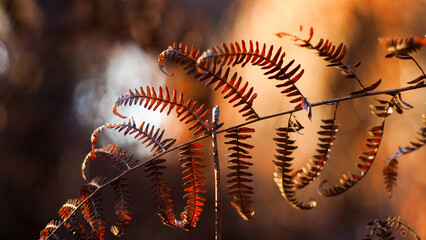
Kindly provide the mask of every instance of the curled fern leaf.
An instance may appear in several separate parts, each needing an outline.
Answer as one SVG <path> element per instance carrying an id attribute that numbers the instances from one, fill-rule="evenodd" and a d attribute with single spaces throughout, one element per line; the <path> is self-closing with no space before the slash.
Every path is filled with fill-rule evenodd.
<path id="1" fill-rule="evenodd" d="M 126 117 L 118 113 L 118 107 L 122 105 L 127 106 L 136 105 L 140 105 L 144 104 L 144 108 L 155 111 L 159 109 L 160 113 L 164 111 L 168 106 L 167 115 L 169 115 L 176 106 L 176 113 L 178 118 L 186 124 L 192 123 L 188 130 L 192 130 L 195 129 L 194 135 L 198 133 L 210 134 L 208 120 L 205 119 L 210 109 L 206 109 L 204 104 L 197 108 L 197 101 L 193 101 L 190 99 L 187 101 L 184 100 L 183 93 L 177 94 L 176 90 L 173 90 L 172 96 L 166 86 L 164 90 L 159 86 L 158 94 L 154 88 L 146 87 L 146 91 L 142 87 L 139 89 L 132 90 L 118 98 L 113 107 L 113 113 L 118 116 L 124 118 Z"/>
<path id="2" fill-rule="evenodd" d="M 43 230 L 41 230 L 40 235 L 40 240 L 44 240 L 49 239 L 59 240 L 63 239 L 56 230 L 58 229 L 59 223 L 58 221 L 53 220 L 49 222 Z"/>
<path id="3" fill-rule="evenodd" d="M 276 166 L 276 169 L 274 173 L 274 179 L 282 195 L 287 201 L 291 205 L 296 208 L 306 210 L 314 208 L 316 205 L 316 201 L 313 199 L 309 199 L 305 202 L 301 202 L 296 199 L 296 186 L 293 180 L 293 174 L 290 174 L 293 170 L 292 166 L 294 157 L 290 157 L 294 151 L 297 147 L 294 140 L 290 138 L 290 133 L 299 132 L 303 127 L 298 121 L 294 121 L 291 119 L 292 115 L 290 115 L 288 122 L 286 127 L 277 128 L 276 133 L 278 137 L 274 139 L 278 148 L 276 150 L 278 154 L 274 154 L 275 160 L 273 161 Z"/>
<path id="4" fill-rule="evenodd" d="M 160 216 L 162 223 L 168 226 L 175 227 L 177 226 L 177 222 L 173 210 L 173 200 L 169 197 L 171 197 L 169 193 L 171 189 L 167 187 L 167 184 L 162 176 L 164 173 L 161 171 L 167 167 L 162 165 L 166 160 L 162 159 L 155 159 L 149 162 L 143 166 L 145 166 L 145 172 L 147 172 L 147 176 L 152 183 L 151 188 L 151 195 L 153 199 L 159 210 L 158 215 Z"/>
<path id="5" fill-rule="evenodd" d="M 203 71 L 207 68 L 213 68 L 217 65 L 222 66 L 241 64 L 242 67 L 249 63 L 254 66 L 259 66 L 261 69 L 267 71 L 263 74 L 269 75 L 268 79 L 273 79 L 284 82 L 275 86 L 278 88 L 285 88 L 280 92 L 292 98 L 291 103 L 298 103 L 295 108 L 296 109 L 303 108 L 309 112 L 307 117 L 311 118 L 311 105 L 296 86 L 295 83 L 302 77 L 304 70 L 300 68 L 300 64 L 292 67 L 294 60 L 293 60 L 286 64 L 284 62 L 285 52 L 280 48 L 274 53 L 272 44 L 268 49 L 264 43 L 261 49 L 258 42 L 254 43 L 250 40 L 248 49 L 245 42 L 246 41 L 241 41 L 241 45 L 237 42 L 229 44 L 229 48 L 225 43 L 220 48 L 219 46 L 213 47 L 204 52 L 197 60 L 197 67 Z"/>
<path id="6" fill-rule="evenodd" d="M 194 75 L 193 78 L 199 80 L 200 82 L 209 80 L 204 86 L 209 86 L 215 84 L 214 89 L 215 91 L 223 87 L 221 94 L 225 94 L 224 97 L 226 99 L 232 96 L 228 103 L 232 103 L 238 101 L 232 106 L 235 107 L 242 105 L 242 107 L 239 111 L 246 119 L 246 120 L 258 118 L 258 116 L 252 105 L 254 100 L 257 96 L 257 94 L 253 92 L 253 88 L 248 88 L 248 83 L 246 82 L 241 88 L 240 85 L 242 82 L 242 78 L 235 73 L 229 78 L 230 67 L 226 69 L 224 74 L 222 74 L 222 66 L 217 67 L 214 65 L 209 65 L 205 64 L 202 66 L 197 65 L 197 61 L 200 55 L 199 51 L 195 54 L 192 46 L 188 53 L 188 46 L 184 46 L 180 43 L 177 47 L 175 43 L 159 55 L 159 61 L 160 69 L 164 69 L 164 61 L 167 59 L 175 62 L 183 66 L 188 75 Z"/>
<path id="7" fill-rule="evenodd" d="M 318 143 L 319 149 L 316 150 L 318 154 L 313 156 L 313 159 L 309 159 L 311 164 L 307 163 L 307 168 L 296 172 L 298 172 L 297 176 L 293 180 L 295 184 L 297 189 L 302 189 L 313 181 L 319 176 L 320 172 L 323 168 L 329 158 L 329 154 L 330 154 L 333 143 L 336 138 L 337 130 L 338 132 L 339 125 L 335 125 L 336 116 L 337 108 L 337 104 L 336 106 L 334 116 L 335 117 L 331 119 L 321 120 L 325 125 L 321 125 L 322 130 L 316 133 L 321 136 L 318 139 L 320 143 Z"/>
<path id="8" fill-rule="evenodd" d="M 248 183 L 254 181 L 251 179 L 252 173 L 247 172 L 248 168 L 254 164 L 246 160 L 252 158 L 246 149 L 253 149 L 252 145 L 242 142 L 251 137 L 250 133 L 256 131 L 252 128 L 241 127 L 241 128 L 228 130 L 224 137 L 232 140 L 229 140 L 224 143 L 232 146 L 227 149 L 233 153 L 226 155 L 230 158 L 228 162 L 233 164 L 228 167 L 232 171 L 226 176 L 232 179 L 227 181 L 230 185 L 228 184 L 229 194 L 234 197 L 234 201 L 231 204 L 245 220 L 249 220 L 254 215 L 253 204 L 251 197 L 253 193 L 253 187 L 249 186 Z"/>
<path id="9" fill-rule="evenodd" d="M 77 207 L 80 203 L 79 199 L 70 199 L 60 208 L 59 213 L 59 214 L 64 222 L 66 218 L 67 219 L 64 225 L 65 225 L 72 234 L 78 239 L 88 239 L 89 237 L 86 231 L 83 226 L 80 222 L 80 220 L 76 214 L 75 209 L 76 211 Z"/>
<path id="10" fill-rule="evenodd" d="M 104 239 L 105 232 L 106 226 L 104 212 L 99 194 L 98 192 L 92 196 L 91 195 L 102 185 L 103 179 L 98 177 L 93 179 L 90 183 L 82 186 L 80 190 L 80 201 L 82 202 L 84 201 L 82 208 L 84 217 L 91 227 L 92 229 L 92 238 L 97 239 Z M 89 198 L 86 202 L 85 200 L 88 198 Z"/>
<path id="11" fill-rule="evenodd" d="M 124 129 L 124 135 L 131 135 L 135 134 L 134 138 L 139 141 L 143 144 L 148 144 L 144 147 L 152 146 L 150 151 L 156 154 L 163 152 L 170 148 L 176 141 L 176 139 L 168 138 L 163 140 L 164 130 L 156 129 L 153 125 L 151 128 L 149 123 L 145 125 L 145 121 L 138 127 L 133 119 L 131 119 L 127 122 L 124 122 L 120 124 L 106 124 L 99 127 L 93 132 L 91 137 L 92 145 L 92 152 L 94 153 L 96 148 L 95 144 L 98 140 L 99 133 L 107 129 L 114 129 L 121 133 Z"/>
<path id="12" fill-rule="evenodd" d="M 112 183 L 113 188 L 116 194 L 114 207 L 116 215 L 116 219 L 115 223 L 111 228 L 111 232 L 116 236 L 121 236 L 126 229 L 130 222 L 132 218 L 131 203 L 132 203 L 130 190 L 128 189 L 127 178 L 121 177 Z"/>
<path id="13" fill-rule="evenodd" d="M 368 223 L 368 228 L 372 228 L 369 233 L 365 234 L 366 238 L 363 238 L 363 240 L 372 240 L 375 235 L 381 239 L 388 240 L 395 239 L 393 231 L 398 230 L 402 236 L 405 236 L 407 232 L 411 234 L 414 238 L 419 240 L 421 239 L 417 234 L 411 227 L 404 223 L 400 221 L 400 217 L 383 216 Z"/>
<path id="14" fill-rule="evenodd" d="M 426 127 L 423 127 L 416 133 L 420 136 L 415 141 L 411 141 L 409 146 L 403 147 L 399 147 L 399 149 L 394 156 L 388 158 L 385 162 L 388 164 L 384 167 L 383 171 L 385 188 L 388 193 L 388 197 L 391 197 L 393 188 L 396 184 L 397 173 L 398 159 L 399 158 L 404 155 L 413 152 L 421 147 L 426 145 Z M 421 116 L 423 117 L 422 122 L 426 126 L 426 113 Z"/>
<path id="15" fill-rule="evenodd" d="M 206 178 L 202 176 L 202 172 L 200 169 L 206 166 L 199 163 L 205 159 L 196 156 L 202 155 L 203 153 L 195 148 L 201 148 L 204 145 L 200 143 L 190 143 L 178 149 L 182 151 L 178 153 L 181 157 L 180 162 L 183 162 L 182 166 L 184 170 L 183 171 L 184 191 L 187 193 L 182 197 L 187 200 L 187 205 L 184 212 L 182 212 L 181 217 L 182 218 L 181 227 L 185 230 L 190 230 L 195 227 L 200 215 L 203 210 L 204 202 L 207 200 L 200 194 L 208 192 L 202 187 L 205 187 L 205 183 L 200 182 Z"/>
<path id="16" fill-rule="evenodd" d="M 353 174 L 349 172 L 346 176 L 344 173 L 340 179 L 340 184 L 336 184 L 332 187 L 326 189 L 322 189 L 323 184 L 327 182 L 325 179 L 318 187 L 318 191 L 319 195 L 328 197 L 335 196 L 341 194 L 345 192 L 352 187 L 358 182 L 366 175 L 373 163 L 377 155 L 380 144 L 382 140 L 385 123 L 386 118 L 392 113 L 392 110 L 390 102 L 396 97 L 394 96 L 391 101 L 377 100 L 379 105 L 370 106 L 375 111 L 371 112 L 378 117 L 382 118 L 382 122 L 381 125 L 375 126 L 368 129 L 368 133 L 372 136 L 366 139 L 367 142 L 366 145 L 369 150 L 365 152 L 362 152 L 359 158 L 362 162 L 355 165 L 361 170 L 361 174 Z"/>
<path id="17" fill-rule="evenodd" d="M 112 166 L 116 169 L 121 172 L 129 170 L 138 164 L 138 160 L 133 158 L 133 155 L 127 155 L 125 149 L 118 149 L 118 146 L 115 144 L 111 145 L 107 145 L 106 147 L 89 152 L 83 161 L 81 169 L 82 171 L 82 175 L 83 179 L 87 182 L 89 181 L 87 176 L 88 176 L 87 170 L 89 165 L 93 160 L 97 159 L 104 160 L 110 162 Z"/>
<path id="18" fill-rule="evenodd" d="M 288 33 L 281 32 L 276 34 L 279 37 L 291 37 L 294 42 L 301 42 L 295 45 L 301 46 L 300 47 L 314 50 L 318 56 L 329 63 L 327 66 L 330 67 L 335 67 L 341 70 L 344 77 L 348 79 L 356 79 L 358 83 L 361 87 L 361 90 L 350 93 L 353 95 L 367 92 L 372 91 L 380 85 L 381 81 L 380 80 L 365 88 L 361 81 L 356 74 L 354 70 L 355 68 L 359 67 L 361 63 L 359 62 L 355 64 L 351 65 L 344 64 L 342 61 L 346 54 L 346 47 L 342 42 L 337 46 L 333 44 L 330 40 L 321 38 L 320 39 L 317 44 L 312 44 L 312 40 L 314 32 L 312 26 L 310 29 L 308 38 L 304 39 Z"/>
<path id="19" fill-rule="evenodd" d="M 421 47 L 426 45 L 426 37 L 423 37 L 415 36 L 406 39 L 386 38 L 380 38 L 379 41 L 382 46 L 386 48 L 389 53 L 385 56 L 387 58 L 404 56 L 408 56 L 410 53 L 418 51 Z"/>

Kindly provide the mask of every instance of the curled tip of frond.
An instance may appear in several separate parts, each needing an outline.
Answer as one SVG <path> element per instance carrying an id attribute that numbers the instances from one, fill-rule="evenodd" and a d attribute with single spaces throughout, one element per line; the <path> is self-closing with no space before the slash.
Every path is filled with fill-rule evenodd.
<path id="1" fill-rule="evenodd" d="M 387 49 L 390 53 L 385 56 L 386 58 L 390 58 L 394 56 L 403 58 L 407 56 L 412 52 L 418 51 L 421 47 L 426 45 L 426 37 L 415 36 L 408 38 L 404 39 L 390 38 L 379 38 L 379 41 L 381 45 Z"/>

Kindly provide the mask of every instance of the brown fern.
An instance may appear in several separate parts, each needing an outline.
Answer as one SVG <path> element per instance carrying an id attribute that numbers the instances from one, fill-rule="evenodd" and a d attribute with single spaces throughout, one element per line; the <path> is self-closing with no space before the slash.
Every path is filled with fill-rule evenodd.
<path id="1" fill-rule="evenodd" d="M 280 92 L 292 98 L 291 103 L 298 103 L 295 107 L 295 109 L 303 108 L 303 109 L 308 110 L 308 116 L 311 120 L 311 105 L 299 90 L 295 84 L 302 76 L 304 72 L 303 68 L 300 71 L 300 64 L 293 68 L 291 68 L 295 60 L 293 60 L 283 66 L 285 53 L 280 46 L 274 55 L 272 44 L 268 49 L 264 43 L 262 49 L 260 49 L 258 41 L 254 44 L 250 39 L 249 44 L 249 48 L 247 48 L 244 39 L 241 43 L 241 47 L 237 42 L 229 44 L 229 49 L 225 43 L 223 43 L 222 47 L 217 46 L 209 49 L 202 54 L 197 60 L 197 64 L 198 68 L 204 71 L 209 67 L 213 68 L 217 65 L 222 66 L 241 64 L 242 67 L 249 63 L 254 66 L 259 66 L 261 69 L 267 71 L 263 74 L 270 75 L 267 79 L 273 79 L 286 82 L 276 85 L 279 88 L 285 88 Z"/>
<path id="2" fill-rule="evenodd" d="M 316 201 L 313 199 L 309 199 L 305 202 L 301 202 L 296 199 L 296 186 L 293 180 L 292 168 L 293 160 L 292 154 L 297 147 L 294 140 L 290 138 L 290 133 L 299 132 L 303 127 L 297 120 L 293 121 L 290 114 L 288 122 L 286 127 L 277 128 L 276 133 L 279 137 L 272 139 L 275 141 L 278 148 L 276 150 L 278 154 L 274 154 L 275 160 L 273 161 L 276 166 L 276 169 L 274 173 L 274 179 L 282 195 L 287 201 L 291 205 L 296 208 L 306 210 L 314 208 L 316 205 Z"/>
<path id="3" fill-rule="evenodd" d="M 412 146 L 400 147 L 394 156 L 390 157 L 385 161 L 386 165 L 383 170 L 385 189 L 388 193 L 388 197 L 391 197 L 393 188 L 396 184 L 397 173 L 398 159 L 399 158 L 404 155 L 412 152 L 419 149 L 421 147 L 426 145 L 426 127 L 421 127 L 419 132 L 417 132 L 420 138 L 416 138 L 416 141 L 411 141 L 410 144 Z M 422 114 L 422 123 L 426 126 L 426 114 Z"/>
<path id="4" fill-rule="evenodd" d="M 386 48 L 389 53 L 385 56 L 387 58 L 396 57 L 400 58 L 404 56 L 409 56 L 410 53 L 418 51 L 421 47 L 426 45 L 426 37 L 413 36 L 413 37 L 408 38 L 404 39 L 390 38 L 380 38 L 379 41 L 382 46 Z"/>
<path id="5" fill-rule="evenodd" d="M 122 105 L 127 106 L 136 105 L 140 105 L 144 104 L 144 108 L 155 111 L 161 106 L 159 113 L 163 112 L 168 106 L 167 115 L 169 115 L 176 106 L 176 113 L 180 121 L 185 121 L 185 124 L 193 123 L 188 130 L 192 130 L 195 129 L 194 135 L 198 133 L 210 134 L 209 125 L 208 120 L 205 119 L 210 109 L 204 109 L 205 105 L 203 104 L 197 109 L 197 102 L 190 99 L 187 101 L 184 100 L 183 93 L 177 94 L 176 90 L 174 90 L 171 96 L 167 87 L 163 90 L 160 86 L 158 92 L 153 88 L 146 87 L 145 91 L 142 86 L 140 89 L 131 90 L 127 93 L 118 98 L 113 107 L 113 113 L 122 118 L 127 118 L 118 112 L 118 107 Z"/>
<path id="6" fill-rule="evenodd" d="M 86 231 L 80 221 L 75 211 L 80 203 L 80 199 L 70 199 L 59 209 L 59 215 L 64 222 L 66 218 L 67 219 L 64 225 L 68 228 L 69 232 L 70 232 L 78 239 L 88 239 L 89 237 Z"/>
<path id="7" fill-rule="evenodd" d="M 59 221 L 53 220 L 52 219 L 40 233 L 40 240 L 44 240 L 49 239 L 59 240 L 63 239 L 57 231 L 59 225 Z"/>
<path id="8" fill-rule="evenodd" d="M 376 236 L 384 240 L 391 240 L 395 239 L 393 232 L 393 230 L 398 230 L 402 236 L 406 236 L 407 232 L 411 234 L 416 240 L 422 240 L 417 234 L 411 227 L 404 223 L 400 221 L 400 217 L 383 216 L 368 223 L 368 228 L 371 228 L 370 232 L 363 235 L 366 237 L 361 240 L 372 240 L 374 236 Z"/>
<path id="9" fill-rule="evenodd" d="M 372 105 L 369 107 L 378 112 L 371 112 L 376 116 L 382 118 L 382 122 L 381 125 L 375 126 L 368 129 L 368 133 L 372 136 L 365 141 L 367 141 L 366 145 L 369 151 L 363 152 L 358 158 L 363 162 L 355 165 L 361 170 L 361 174 L 353 174 L 348 171 L 348 175 L 344 174 L 340 179 L 340 184 L 336 184 L 332 187 L 325 189 L 321 189 L 323 185 L 328 180 L 324 180 L 318 187 L 318 192 L 321 196 L 325 196 L 329 197 L 334 196 L 341 194 L 345 192 L 352 187 L 357 183 L 367 174 L 375 159 L 383 136 L 384 127 L 386 118 L 392 113 L 392 102 L 395 98 L 395 95 L 390 101 L 378 100 L 379 105 Z"/>
<path id="10" fill-rule="evenodd" d="M 381 83 L 381 79 L 374 83 L 366 87 L 362 83 L 356 74 L 354 70 L 355 68 L 359 67 L 361 63 L 359 62 L 353 65 L 347 65 L 342 62 L 346 54 L 346 47 L 342 42 L 337 46 L 333 44 L 330 40 L 321 38 L 318 43 L 313 45 L 311 42 L 313 37 L 314 31 L 312 27 L 310 29 L 308 38 L 304 39 L 288 33 L 281 32 L 276 34 L 279 37 L 291 37 L 294 42 L 302 42 L 295 45 L 305 48 L 315 50 L 316 54 L 324 60 L 328 62 L 328 67 L 335 67 L 341 70 L 344 77 L 348 79 L 356 79 L 358 83 L 362 89 L 358 91 L 352 92 L 351 95 L 355 95 L 372 91 L 378 87 Z M 303 29 L 301 26 L 301 30 Z"/>
<path id="11" fill-rule="evenodd" d="M 314 160 L 310 159 L 310 165 L 308 162 L 306 170 L 304 167 L 302 170 L 296 171 L 298 173 L 293 180 L 295 184 L 297 189 L 302 189 L 316 179 L 325 165 L 329 157 L 333 143 L 336 138 L 337 130 L 338 132 L 339 125 L 335 125 L 337 109 L 338 104 L 337 102 L 335 109 L 333 118 L 324 120 L 320 120 L 326 125 L 321 125 L 322 130 L 316 133 L 321 136 L 318 139 L 320 143 L 318 143 L 319 149 L 316 149 L 318 155 L 313 155 L 313 159 Z"/>
<path id="12" fill-rule="evenodd" d="M 223 87 L 221 94 L 225 94 L 224 99 L 234 96 L 229 101 L 230 104 L 237 100 L 240 100 L 234 104 L 233 107 L 244 105 L 239 111 L 246 119 L 246 120 L 258 118 L 258 115 L 252 106 L 254 100 L 257 96 L 252 87 L 247 91 L 248 84 L 246 81 L 241 88 L 242 77 L 238 77 L 237 73 L 234 73 L 232 77 L 228 80 L 230 68 L 226 69 L 224 74 L 222 74 L 222 67 L 215 68 L 217 67 L 214 65 L 197 66 L 197 60 L 201 54 L 198 50 L 196 55 L 193 45 L 188 53 L 189 47 L 181 43 L 177 46 L 174 42 L 173 45 L 159 55 L 158 60 L 160 68 L 166 75 L 171 76 L 171 75 L 164 71 L 164 61 L 169 60 L 184 66 L 183 68 L 187 73 L 189 75 L 193 75 L 193 79 L 198 79 L 200 82 L 209 80 L 204 86 L 209 86 L 215 84 L 214 88 L 215 91 Z"/>
<path id="13" fill-rule="evenodd" d="M 202 187 L 205 187 L 205 183 L 200 182 L 206 178 L 202 176 L 202 172 L 200 169 L 206 166 L 199 163 L 205 159 L 196 156 L 204 154 L 195 148 L 201 148 L 204 145 L 200 143 L 190 143 L 178 149 L 182 151 L 178 154 L 183 157 L 178 161 L 183 162 L 182 166 L 184 170 L 183 172 L 184 190 L 187 193 L 182 197 L 187 200 L 187 207 L 186 205 L 185 210 L 181 215 L 182 220 L 181 227 L 185 230 L 189 230 L 195 227 L 200 215 L 203 210 L 204 202 L 207 200 L 200 194 L 208 192 Z"/>
<path id="14" fill-rule="evenodd" d="M 121 177 L 112 183 L 113 188 L 115 192 L 115 202 L 114 206 L 116 217 L 115 224 L 111 226 L 111 232 L 116 236 L 121 236 L 126 229 L 130 222 L 132 218 L 132 210 L 131 203 L 132 203 L 130 190 L 128 189 L 127 178 Z"/>
<path id="15" fill-rule="evenodd" d="M 151 195 L 153 199 L 159 210 L 158 215 L 160 216 L 162 223 L 168 226 L 174 227 L 178 226 L 173 209 L 173 201 L 170 197 L 172 196 L 168 193 L 172 190 L 168 186 L 168 184 L 164 180 L 162 176 L 164 173 L 161 171 L 167 167 L 160 165 L 166 161 L 165 159 L 155 159 L 145 164 L 145 172 L 147 172 L 147 176 L 152 183 L 151 188 Z"/>
<path id="16" fill-rule="evenodd" d="M 112 129 L 121 132 L 124 130 L 124 135 L 130 135 L 135 134 L 134 138 L 139 141 L 143 144 L 147 143 L 146 147 L 152 146 L 150 151 L 156 154 L 163 152 L 170 148 L 177 140 L 172 138 L 167 138 L 163 140 L 164 131 L 163 129 L 160 133 L 160 129 L 155 130 L 155 126 L 150 127 L 149 123 L 145 125 L 145 121 L 138 127 L 133 119 L 129 119 L 128 122 L 124 122 L 120 124 L 106 124 L 99 127 L 93 132 L 91 137 L 92 147 L 92 152 L 94 153 L 96 148 L 94 144 L 98 142 L 99 134 L 100 133 L 107 129 Z"/>
<path id="17" fill-rule="evenodd" d="M 227 155 L 230 159 L 227 161 L 233 165 L 227 167 L 232 171 L 226 176 L 231 179 L 227 181 L 229 185 L 226 187 L 230 190 L 229 195 L 233 196 L 234 200 L 231 204 L 245 220 L 249 220 L 254 215 L 253 204 L 251 197 L 254 192 L 252 187 L 247 184 L 252 182 L 252 173 L 247 172 L 248 168 L 254 164 L 246 160 L 252 158 L 246 149 L 253 149 L 252 145 L 242 142 L 251 137 L 250 133 L 254 132 L 256 129 L 243 127 L 243 128 L 232 129 L 227 131 L 224 137 L 231 140 L 225 142 L 225 144 L 232 146 L 227 149 L 233 153 Z"/>
<path id="18" fill-rule="evenodd" d="M 98 192 L 92 196 L 91 195 L 102 185 L 103 179 L 98 177 L 93 179 L 90 183 L 83 185 L 80 190 L 80 201 L 84 202 L 82 208 L 84 217 L 91 227 L 92 229 L 92 239 L 104 239 L 105 232 L 106 226 L 104 212 L 99 194 Z M 88 197 L 89 199 L 85 201 Z"/>
<path id="19" fill-rule="evenodd" d="M 116 169 L 121 172 L 129 170 L 137 165 L 139 161 L 133 158 L 133 155 L 127 155 L 125 149 L 118 149 L 118 146 L 115 144 L 111 145 L 107 145 L 106 147 L 89 152 L 83 161 L 81 169 L 83 179 L 87 182 L 89 182 L 88 177 L 88 172 L 87 174 L 89 164 L 93 161 L 97 159 L 103 160 L 108 162 Z"/>

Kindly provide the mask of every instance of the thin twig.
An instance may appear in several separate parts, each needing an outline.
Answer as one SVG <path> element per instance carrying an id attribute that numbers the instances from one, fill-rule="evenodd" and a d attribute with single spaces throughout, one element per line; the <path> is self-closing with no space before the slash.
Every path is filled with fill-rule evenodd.
<path id="1" fill-rule="evenodd" d="M 219 106 L 216 106 L 213 110 L 211 136 L 212 134 L 212 143 L 214 163 L 214 172 L 215 180 L 214 178 L 215 194 L 215 240 L 222 240 L 222 199 L 220 183 L 220 169 L 218 153 L 218 149 L 216 133 L 217 128 L 219 120 Z"/>

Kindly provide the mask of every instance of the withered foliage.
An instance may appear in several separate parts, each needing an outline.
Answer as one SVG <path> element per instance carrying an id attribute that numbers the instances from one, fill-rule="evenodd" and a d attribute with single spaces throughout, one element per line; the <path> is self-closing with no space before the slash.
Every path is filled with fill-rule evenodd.
<path id="1" fill-rule="evenodd" d="M 325 179 L 318 186 L 319 195 L 328 197 L 342 194 L 351 188 L 367 174 L 375 160 L 383 138 L 386 120 L 394 111 L 400 114 L 414 107 L 402 100 L 402 92 L 425 87 L 425 74 L 420 66 L 410 54 L 421 48 L 425 43 L 425 39 L 416 37 L 405 40 L 380 40 L 390 52 L 387 56 L 413 60 L 423 74 L 419 77 L 408 82 L 408 87 L 372 92 L 382 83 L 381 79 L 366 88 L 354 71 L 360 64 L 348 65 L 342 62 L 348 48 L 342 43 L 336 46 L 331 41 L 320 39 L 317 44 L 312 44 L 313 32 L 311 27 L 308 38 L 304 39 L 291 34 L 279 33 L 279 37 L 290 36 L 301 47 L 313 50 L 332 67 L 339 68 L 347 79 L 356 79 L 362 88 L 344 97 L 311 104 L 297 84 L 304 74 L 304 69 L 293 60 L 285 62 L 285 53 L 281 47 L 274 51 L 274 46 L 268 47 L 252 40 L 214 46 L 203 52 L 187 45 L 174 43 L 158 56 L 159 69 L 168 76 L 173 77 L 165 69 L 167 63 L 176 63 L 192 78 L 201 82 L 205 82 L 204 86 L 213 86 L 212 91 L 219 90 L 237 112 L 246 119 L 239 124 L 222 130 L 210 125 L 208 119 L 210 108 L 191 99 L 184 100 L 183 94 L 174 90 L 170 93 L 168 87 L 155 88 L 147 86 L 129 91 L 118 98 L 113 107 L 113 113 L 118 117 L 128 119 L 122 123 L 106 124 L 94 130 L 91 137 L 91 150 L 82 163 L 82 176 L 86 183 L 80 188 L 80 198 L 70 199 L 58 210 L 62 221 L 51 221 L 40 233 L 40 239 L 61 239 L 60 229 L 66 228 L 76 239 L 105 239 L 107 226 L 103 204 L 106 199 L 101 194 L 106 187 L 112 187 L 115 218 L 110 230 L 114 236 L 122 236 L 132 220 L 132 194 L 126 176 L 143 166 L 151 185 L 151 196 L 158 210 L 162 224 L 189 231 L 195 227 L 201 216 L 206 200 L 206 177 L 202 174 L 207 162 L 203 157 L 201 140 L 224 133 L 224 143 L 228 148 L 228 192 L 233 198 L 232 205 L 245 221 L 254 217 L 253 196 L 255 191 L 252 185 L 254 180 L 251 168 L 255 160 L 250 152 L 255 147 L 247 142 L 256 130 L 245 125 L 288 114 L 288 121 L 282 126 L 275 128 L 276 137 L 272 139 L 276 145 L 274 180 L 286 201 L 295 208 L 306 210 L 316 207 L 317 203 L 312 197 L 302 202 L 296 198 L 296 193 L 316 180 L 330 158 L 339 127 L 337 123 L 338 107 L 341 102 L 361 97 L 387 94 L 389 99 L 376 99 L 376 104 L 371 106 L 373 115 L 380 119 L 379 123 L 367 130 L 370 136 L 366 138 L 366 150 L 359 155 L 359 174 L 348 173 L 341 176 L 340 183 L 328 188 L 324 188 Z M 255 89 L 234 70 L 236 65 L 259 67 L 267 78 L 279 81 L 275 88 L 289 98 L 289 102 L 297 105 L 292 110 L 261 116 L 253 103 L 257 96 Z M 334 115 L 321 121 L 316 152 L 305 168 L 295 170 L 293 153 L 298 149 L 295 136 L 300 135 L 303 127 L 294 114 L 306 109 L 309 120 L 314 121 L 312 107 L 334 104 Z M 147 122 L 137 126 L 133 118 L 119 114 L 119 107 L 138 105 L 148 110 L 177 115 L 175 121 L 191 125 L 186 129 L 194 135 L 194 139 L 174 145 L 179 139 L 165 137 L 165 132 Z M 108 129 L 129 135 L 149 149 L 152 155 L 140 162 L 125 150 L 113 144 L 98 148 L 100 133 Z M 178 151 L 179 161 L 182 166 L 183 198 L 187 203 L 178 220 L 174 210 L 174 199 L 166 179 L 166 163 L 172 151 Z M 394 156 L 389 158 L 383 171 L 386 191 L 391 195 L 396 182 L 398 159 L 404 155 L 425 146 L 426 128 L 422 127 L 418 133 L 420 137 L 409 146 L 400 148 Z M 366 239 L 371 239 L 375 236 L 385 239 L 392 239 L 392 230 L 415 233 L 398 219 L 389 217 L 378 219 L 368 225 L 372 228 Z M 96 160 L 107 162 L 120 174 L 110 180 L 103 176 L 89 177 L 89 165 Z M 77 215 L 80 210 L 87 225 Z"/>
<path id="2" fill-rule="evenodd" d="M 384 216 L 376 219 L 368 223 L 368 228 L 371 228 L 370 232 L 365 234 L 363 240 L 371 240 L 375 239 L 386 240 L 392 240 L 396 238 L 394 232 L 399 232 L 401 236 L 405 237 L 409 234 L 414 238 L 418 240 L 422 239 L 414 232 L 414 231 L 411 227 L 404 223 L 400 221 L 400 217 Z"/>

